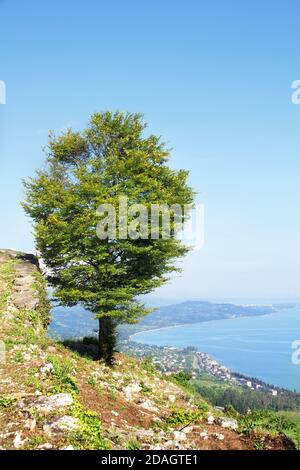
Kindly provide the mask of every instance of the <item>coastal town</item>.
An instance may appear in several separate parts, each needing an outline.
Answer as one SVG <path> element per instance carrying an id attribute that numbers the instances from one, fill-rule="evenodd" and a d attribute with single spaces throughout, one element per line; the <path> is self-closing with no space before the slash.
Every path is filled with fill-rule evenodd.
<path id="1" fill-rule="evenodd" d="M 129 339 L 123 341 L 120 345 L 120 350 L 126 354 L 141 358 L 151 357 L 153 365 L 165 375 L 170 375 L 182 371 L 190 372 L 192 379 L 197 379 L 201 373 L 206 373 L 212 377 L 231 384 L 255 390 L 269 393 L 275 397 L 280 393 L 281 389 L 267 384 L 257 379 L 248 377 L 234 372 L 228 368 L 220 364 L 213 358 L 207 354 L 199 351 L 192 347 L 181 348 L 177 348 L 169 346 L 160 346 L 137 343 Z"/>

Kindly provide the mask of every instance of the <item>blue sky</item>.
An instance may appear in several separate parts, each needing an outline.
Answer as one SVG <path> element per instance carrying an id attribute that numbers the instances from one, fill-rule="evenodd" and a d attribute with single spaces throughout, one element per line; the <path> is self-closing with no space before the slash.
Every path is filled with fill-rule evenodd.
<path id="1" fill-rule="evenodd" d="M 80 1 L 0 0 L 0 78 L 7 84 L 7 105 L 0 105 L 0 153 L 1 221 L 0 246 L 32 250 L 33 242 L 30 226 L 19 205 L 22 195 L 21 180 L 43 165 L 42 147 L 46 145 L 49 130 L 60 131 L 68 127 L 83 128 L 92 112 L 107 109 L 143 112 L 152 132 L 160 134 L 173 150 L 171 166 L 187 168 L 191 173 L 190 181 L 198 192 L 198 199 L 205 204 L 205 245 L 201 251 L 190 254 L 183 262 L 184 273 L 158 292 L 157 296 L 170 299 L 193 298 L 228 299 L 238 301 L 300 300 L 299 276 L 300 270 L 299 171 L 300 107 L 291 103 L 291 82 L 300 78 L 299 46 L 300 38 L 299 20 L 300 4 L 296 1 L 198 1 L 154 0 L 142 2 L 133 0 L 108 2 L 92 0 Z"/>

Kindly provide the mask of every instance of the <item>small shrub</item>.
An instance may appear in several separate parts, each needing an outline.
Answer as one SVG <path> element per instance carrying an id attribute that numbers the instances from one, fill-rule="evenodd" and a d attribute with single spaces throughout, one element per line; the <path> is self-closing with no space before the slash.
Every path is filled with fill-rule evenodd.
<path id="1" fill-rule="evenodd" d="M 43 276 L 40 272 L 35 272 L 33 275 L 35 279 L 34 288 L 37 293 L 39 299 L 39 303 L 37 313 L 38 313 L 39 321 L 42 325 L 46 329 L 50 322 L 50 304 L 47 293 L 47 285 L 46 281 Z"/>
<path id="2" fill-rule="evenodd" d="M 36 448 L 38 446 L 43 444 L 44 442 L 44 438 L 41 436 L 37 436 L 39 435 L 32 437 L 26 444 L 25 449 L 28 450 L 32 450 Z"/>
<path id="3" fill-rule="evenodd" d="M 254 446 L 256 450 L 264 450 L 265 446 L 264 437 L 260 436 L 262 437 L 258 437 L 255 439 Z"/>
<path id="4" fill-rule="evenodd" d="M 91 377 L 88 378 L 87 383 L 92 386 L 95 387 L 97 384 L 97 382 L 95 378 L 91 376 Z"/>
<path id="5" fill-rule="evenodd" d="M 142 392 L 145 395 L 149 395 L 152 391 L 151 387 L 147 386 L 142 380 L 140 383 L 140 384 Z"/>
<path id="6" fill-rule="evenodd" d="M 184 371 L 180 371 L 180 372 L 173 374 L 172 374 L 171 378 L 178 384 L 184 387 L 186 387 L 188 386 L 191 379 L 192 379 L 192 375 L 190 372 Z"/>
<path id="7" fill-rule="evenodd" d="M 132 439 L 128 441 L 126 445 L 126 449 L 129 450 L 140 450 L 140 445 L 137 440 L 133 439 Z"/>
<path id="8" fill-rule="evenodd" d="M 16 398 L 10 397 L 0 396 L 0 408 L 8 408 L 13 405 L 16 400 Z"/>
<path id="9" fill-rule="evenodd" d="M 227 404 L 224 409 L 224 414 L 226 414 L 226 416 L 234 418 L 238 418 L 239 416 L 239 414 L 232 405 L 233 404 Z"/>
<path id="10" fill-rule="evenodd" d="M 73 409 L 73 416 L 79 419 L 81 426 L 79 430 L 73 433 L 70 438 L 70 441 L 73 446 L 78 449 L 105 450 L 109 449 L 109 446 L 106 440 L 102 437 L 102 433 L 101 422 L 98 416 L 95 412 L 89 410 L 82 406 L 74 396 L 75 403 Z"/>
<path id="11" fill-rule="evenodd" d="M 203 419 L 203 415 L 200 410 L 188 410 L 180 408 L 174 408 L 171 413 L 167 420 L 167 424 L 173 427 L 182 426 L 186 426 L 193 423 L 199 421 L 202 417 Z"/>
<path id="12" fill-rule="evenodd" d="M 244 434 L 249 434 L 253 429 L 259 430 L 270 433 L 274 435 L 281 434 L 286 434 L 296 430 L 297 426 L 289 419 L 283 415 L 280 415 L 274 412 L 268 411 L 264 411 L 260 410 L 258 411 L 254 411 L 245 415 L 240 416 L 239 420 L 239 430 Z"/>
<path id="13" fill-rule="evenodd" d="M 141 367 L 147 372 L 152 375 L 156 373 L 157 372 L 155 367 L 152 361 L 152 357 L 150 356 L 146 356 L 141 362 Z"/>
<path id="14" fill-rule="evenodd" d="M 78 388 L 76 384 L 74 379 L 70 375 L 73 368 L 71 362 L 65 359 L 62 363 L 56 356 L 48 356 L 48 361 L 52 363 L 54 369 L 52 375 L 54 379 L 55 383 L 51 391 L 57 393 L 66 391 L 70 392 L 75 391 L 73 392 L 78 392 Z"/>
<path id="15" fill-rule="evenodd" d="M 24 358 L 22 352 L 20 351 L 18 351 L 15 353 L 14 360 L 17 363 L 22 363 L 24 362 Z"/>

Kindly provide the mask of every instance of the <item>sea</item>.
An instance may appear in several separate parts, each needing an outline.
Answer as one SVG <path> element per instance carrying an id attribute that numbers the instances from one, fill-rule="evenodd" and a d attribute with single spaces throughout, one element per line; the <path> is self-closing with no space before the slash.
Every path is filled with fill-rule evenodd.
<path id="1" fill-rule="evenodd" d="M 259 316 L 237 318 L 190 324 L 145 331 L 132 335 L 131 339 L 136 342 L 151 345 L 181 347 L 193 346 L 199 351 L 207 353 L 213 358 L 233 371 L 250 377 L 254 377 L 272 385 L 300 392 L 300 306 L 286 309 L 282 309 L 275 313 Z M 73 307 L 73 309 L 53 308 L 52 321 L 50 327 L 50 336 L 58 338 L 77 337 L 91 334 L 97 330 L 97 322 L 82 309 Z"/>

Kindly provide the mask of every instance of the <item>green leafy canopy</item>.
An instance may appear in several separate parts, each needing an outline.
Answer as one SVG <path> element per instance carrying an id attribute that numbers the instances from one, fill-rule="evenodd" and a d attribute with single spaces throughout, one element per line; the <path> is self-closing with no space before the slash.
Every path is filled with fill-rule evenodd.
<path id="1" fill-rule="evenodd" d="M 143 294 L 147 294 L 167 281 L 169 273 L 177 269 L 175 265 L 178 258 L 186 254 L 189 249 L 174 237 L 167 239 L 111 239 L 101 240 L 97 237 L 96 228 L 99 221 L 96 211 L 99 205 L 108 203 L 117 208 L 119 196 L 127 196 L 129 204 L 140 203 L 148 207 L 152 204 L 192 204 L 194 196 L 193 191 L 187 184 L 188 172 L 183 170 L 175 171 L 168 166 L 169 152 L 159 138 L 153 135 L 145 136 L 145 124 L 140 114 L 102 112 L 92 115 L 86 130 L 79 132 L 69 130 L 58 137 L 50 133 L 45 170 L 37 172 L 36 176 L 25 181 L 26 196 L 23 206 L 27 214 L 33 219 L 36 247 L 51 271 L 50 281 L 55 290 L 55 295 L 62 305 L 72 306 L 79 303 L 99 317 L 112 317 L 118 322 L 133 322 L 150 311 L 136 299 Z"/>

